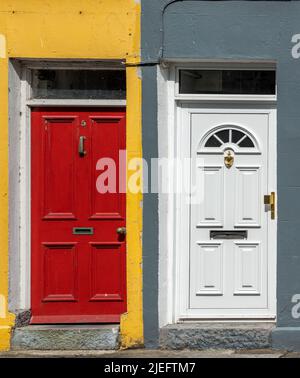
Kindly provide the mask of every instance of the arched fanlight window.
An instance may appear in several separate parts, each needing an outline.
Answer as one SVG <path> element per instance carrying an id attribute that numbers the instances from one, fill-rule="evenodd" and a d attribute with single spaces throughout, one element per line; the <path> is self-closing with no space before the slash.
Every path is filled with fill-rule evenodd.
<path id="1" fill-rule="evenodd" d="M 233 144 L 241 148 L 255 148 L 255 145 L 251 137 L 243 131 L 233 128 L 227 128 L 215 132 L 209 137 L 205 143 L 204 147 L 211 147 L 216 148 L 220 147 L 224 144 L 229 144 L 227 143 Z"/>

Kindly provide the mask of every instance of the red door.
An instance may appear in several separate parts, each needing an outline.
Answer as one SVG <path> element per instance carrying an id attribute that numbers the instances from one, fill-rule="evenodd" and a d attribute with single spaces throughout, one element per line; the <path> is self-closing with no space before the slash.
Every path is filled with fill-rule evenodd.
<path id="1" fill-rule="evenodd" d="M 32 259 L 31 285 L 32 289 L 32 314 L 31 323 L 52 323 L 119 322 L 121 314 L 126 311 L 126 237 L 124 233 L 126 214 L 126 194 L 119 191 L 119 184 L 123 186 L 126 175 L 119 175 L 119 151 L 125 150 L 126 120 L 125 109 L 102 109 L 98 110 L 83 108 L 36 108 L 32 110 L 31 137 L 31 218 L 32 226 L 31 237 Z M 116 174 L 102 180 L 108 172 Z M 125 164 L 121 164 L 121 171 L 126 169 Z M 115 167 L 107 164 L 114 161 Z M 105 192 L 105 186 L 109 188 L 109 192 Z"/>

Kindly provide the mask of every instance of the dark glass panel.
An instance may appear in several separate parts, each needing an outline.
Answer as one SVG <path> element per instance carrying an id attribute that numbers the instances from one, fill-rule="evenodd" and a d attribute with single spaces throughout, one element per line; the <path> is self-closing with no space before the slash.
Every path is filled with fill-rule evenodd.
<path id="1" fill-rule="evenodd" d="M 251 139 L 247 136 L 246 138 L 241 141 L 241 143 L 239 143 L 239 147 L 244 147 L 244 148 L 248 147 L 249 148 L 253 148 L 254 146 L 254 145 Z"/>
<path id="2" fill-rule="evenodd" d="M 33 71 L 33 98 L 52 99 L 126 99 L 126 83 L 125 70 L 51 70 L 42 69 Z"/>
<path id="3" fill-rule="evenodd" d="M 275 71 L 265 70 L 210 70 L 185 69 L 180 70 L 179 85 L 179 92 L 182 94 L 235 94 L 268 95 L 272 95 L 276 93 L 276 75 Z"/>
<path id="4" fill-rule="evenodd" d="M 218 140 L 213 136 L 211 136 L 207 141 L 205 145 L 205 147 L 220 147 L 221 145 L 220 141 Z"/>
<path id="5" fill-rule="evenodd" d="M 245 134 L 240 131 L 236 130 L 232 130 L 232 143 L 237 143 L 244 135 Z"/>
<path id="6" fill-rule="evenodd" d="M 229 141 L 229 131 L 228 129 L 226 130 L 222 130 L 216 133 L 216 134 L 223 142 L 224 143 L 228 143 Z"/>

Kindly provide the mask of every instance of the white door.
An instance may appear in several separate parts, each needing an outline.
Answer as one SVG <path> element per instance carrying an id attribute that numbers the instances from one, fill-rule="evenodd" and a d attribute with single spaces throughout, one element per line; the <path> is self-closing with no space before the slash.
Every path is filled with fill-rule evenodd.
<path id="1" fill-rule="evenodd" d="M 272 317 L 275 313 L 275 285 L 276 221 L 271 219 L 271 207 L 264 204 L 264 196 L 275 190 L 275 139 L 275 119 L 274 110 L 264 111 L 237 109 L 202 110 L 186 107 L 183 112 L 180 141 L 184 157 L 190 156 L 190 186 L 189 201 L 185 201 L 182 217 L 186 219 L 189 229 L 184 230 L 185 226 L 181 220 L 182 232 L 189 234 L 184 238 L 187 254 L 182 253 L 181 261 L 185 258 L 181 272 L 181 282 L 185 281 L 181 289 L 181 317 L 238 318 Z"/>

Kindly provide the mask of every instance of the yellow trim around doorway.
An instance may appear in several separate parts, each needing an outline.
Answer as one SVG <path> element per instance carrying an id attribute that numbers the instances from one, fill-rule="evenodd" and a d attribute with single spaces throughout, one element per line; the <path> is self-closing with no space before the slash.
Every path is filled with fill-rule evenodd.
<path id="1" fill-rule="evenodd" d="M 38 0 L 2 0 L 0 6 L 0 165 L 1 169 L 0 180 L 0 296 L 4 309 L 0 310 L 0 350 L 9 349 L 11 329 L 14 323 L 14 315 L 9 313 L 8 308 L 9 253 L 8 246 L 8 211 L 9 207 L 8 188 L 9 175 L 8 162 L 8 66 L 9 58 L 52 59 L 89 59 L 122 60 L 136 64 L 140 62 L 140 22 L 141 6 L 139 0 L 69 0 L 52 0 L 47 2 Z M 142 285 L 142 246 L 141 242 L 142 224 L 142 193 L 135 194 L 127 193 L 127 217 L 128 241 L 127 250 L 127 269 L 128 311 L 121 318 L 121 345 L 125 348 L 140 346 L 143 342 Z M 140 157 L 142 153 L 141 128 L 141 80 L 138 67 L 131 66 L 126 69 L 127 77 L 127 142 L 128 156 Z"/>

